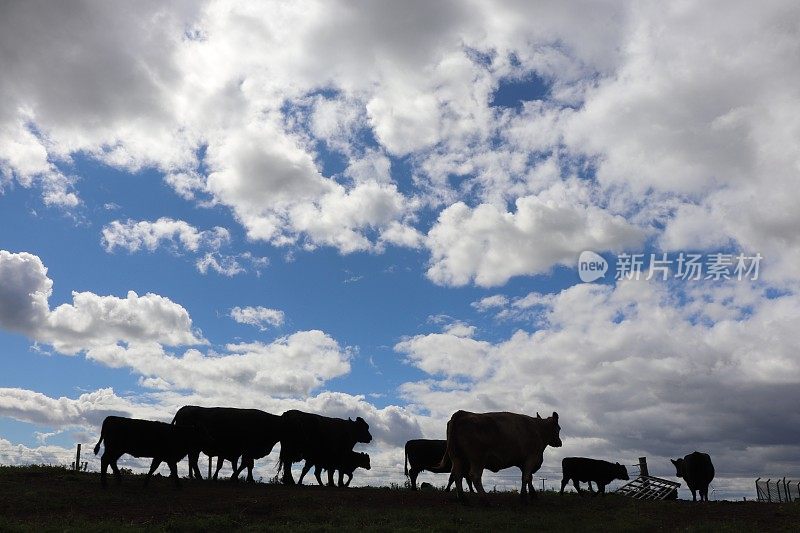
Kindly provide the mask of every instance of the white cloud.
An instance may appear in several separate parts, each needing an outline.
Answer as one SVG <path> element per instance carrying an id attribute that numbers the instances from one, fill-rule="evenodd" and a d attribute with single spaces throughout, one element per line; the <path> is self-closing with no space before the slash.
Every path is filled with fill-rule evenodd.
<path id="1" fill-rule="evenodd" d="M 508 298 L 500 294 L 488 296 L 471 303 L 471 306 L 481 312 L 485 312 L 494 308 L 500 308 L 505 307 L 508 303 Z"/>
<path id="2" fill-rule="evenodd" d="M 431 250 L 431 264 L 427 272 L 428 277 L 437 284 L 450 285 L 463 285 L 472 281 L 481 286 L 493 286 L 505 284 L 512 276 L 545 273 L 557 264 L 572 265 L 582 250 L 619 250 L 642 243 L 646 232 L 628 222 L 621 216 L 615 216 L 585 201 L 586 190 L 574 183 L 571 187 L 555 187 L 540 195 L 517 198 L 515 212 L 508 212 L 493 205 L 485 204 L 472 208 L 461 202 L 454 204 L 442 211 L 436 223 L 428 234 L 427 245 Z"/>
<path id="3" fill-rule="evenodd" d="M 241 265 L 236 256 L 222 255 L 208 252 L 196 261 L 197 268 L 200 273 L 205 274 L 210 270 L 215 272 L 224 276 L 231 277 L 246 272 L 245 268 Z"/>
<path id="4" fill-rule="evenodd" d="M 107 252 L 112 252 L 119 248 L 134 252 L 144 249 L 152 252 L 163 246 L 177 254 L 185 252 L 203 254 L 195 260 L 196 268 L 202 275 L 212 271 L 224 276 L 230 277 L 247 272 L 249 268 L 259 276 L 261 269 L 269 263 L 268 258 L 255 256 L 249 252 L 231 255 L 221 253 L 220 249 L 231 242 L 230 232 L 225 228 L 218 226 L 208 230 L 200 230 L 185 221 L 162 217 L 155 221 L 113 221 L 102 229 L 102 243 Z"/>
<path id="5" fill-rule="evenodd" d="M 756 6 L 583 3 L 560 5 L 441 2 L 399 6 L 387 1 L 356 7 L 336 2 L 250 5 L 221 0 L 189 5 L 148 4 L 134 10 L 108 6 L 44 7 L 36 2 L 3 6 L 0 47 L 18 51 L 9 59 L 0 89 L 0 161 L 2 186 L 40 187 L 45 203 L 80 206 L 76 180 L 59 169 L 77 152 L 122 169 L 158 168 L 181 197 L 229 206 L 252 238 L 279 245 L 332 246 L 344 253 L 363 250 L 381 251 L 382 245 L 418 246 L 420 241 L 410 216 L 423 205 L 451 207 L 477 200 L 506 214 L 506 202 L 527 201 L 571 173 L 562 167 L 568 161 L 589 162 L 587 175 L 601 193 L 581 208 L 635 219 L 638 227 L 665 227 L 665 247 L 711 247 L 730 240 L 773 257 L 775 277 L 794 278 L 792 266 L 800 257 L 792 171 L 797 165 L 797 31 L 790 23 L 798 8 L 790 2 Z M 504 81 L 536 76 L 548 84 L 547 98 L 514 109 L 491 108 L 492 94 Z M 449 243 L 435 243 L 433 277 L 439 283 L 484 282 L 475 264 L 464 273 L 447 264 Z M 319 163 L 318 140 L 346 157 L 347 170 L 337 176 L 324 176 Z M 409 155 L 413 193 L 396 185 L 387 155 Z M 518 267 L 484 283 L 495 284 L 508 276 L 547 270 L 546 261 L 537 264 L 511 259 Z M 301 109 L 302 119 L 287 117 L 287 110 Z M 373 136 L 378 146 L 362 141 Z"/>
<path id="6" fill-rule="evenodd" d="M 187 311 L 179 305 L 164 297 L 149 293 L 141 297 L 131 290 L 124 299 L 113 296 L 99 296 L 90 292 L 72 292 L 72 304 L 63 304 L 51 310 L 49 304 L 53 283 L 39 257 L 25 252 L 16 253 L 0 250 L 0 310 L 0 324 L 3 328 L 22 333 L 36 341 L 51 344 L 62 353 L 73 354 L 89 348 L 119 342 L 159 342 L 169 345 L 190 345 L 205 342 L 192 328 L 192 322 Z"/>
<path id="7" fill-rule="evenodd" d="M 128 219 L 125 223 L 117 220 L 103 227 L 102 234 L 102 242 L 107 252 L 113 252 L 117 247 L 133 252 L 143 249 L 153 251 L 163 245 L 168 245 L 177 250 L 182 249 L 195 252 L 202 248 L 216 250 L 230 241 L 230 234 L 227 229 L 217 226 L 209 230 L 201 231 L 185 221 L 163 217 L 153 221 L 136 221 Z"/>
<path id="8" fill-rule="evenodd" d="M 257 327 L 262 331 L 266 331 L 270 327 L 279 327 L 283 325 L 285 318 L 283 311 L 260 306 L 252 307 L 237 307 L 231 308 L 230 316 L 238 323 L 251 325 Z"/>

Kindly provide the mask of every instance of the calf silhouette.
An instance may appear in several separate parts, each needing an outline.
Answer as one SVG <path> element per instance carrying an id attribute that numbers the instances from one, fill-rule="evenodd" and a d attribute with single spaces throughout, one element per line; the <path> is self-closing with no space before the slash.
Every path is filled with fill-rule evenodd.
<path id="1" fill-rule="evenodd" d="M 567 457 L 562 460 L 562 467 L 563 475 L 560 493 L 563 494 L 565 487 L 571 480 L 578 493 L 581 494 L 580 482 L 588 482 L 590 492 L 593 492 L 591 483 L 594 481 L 597 485 L 599 494 L 604 494 L 606 485 L 615 479 L 628 480 L 629 478 L 626 467 L 618 463 L 611 463 L 606 461 L 594 459 L 578 457 Z"/>

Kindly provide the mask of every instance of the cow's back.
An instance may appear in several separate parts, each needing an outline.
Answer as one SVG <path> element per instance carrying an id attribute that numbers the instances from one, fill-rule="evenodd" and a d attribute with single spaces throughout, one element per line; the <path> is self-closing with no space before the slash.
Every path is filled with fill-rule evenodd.
<path id="1" fill-rule="evenodd" d="M 712 461 L 709 455 L 705 453 L 696 451 L 684 457 L 684 477 L 688 485 L 693 486 L 707 486 L 713 480 L 715 473 Z"/>
<path id="2" fill-rule="evenodd" d="M 574 479 L 578 481 L 599 481 L 605 484 L 617 478 L 615 471 L 619 466 L 604 460 L 580 457 L 567 457 L 562 460 L 562 474 L 564 479 Z"/>
<path id="3" fill-rule="evenodd" d="M 106 449 L 115 454 L 127 453 L 135 457 L 162 457 L 166 460 L 177 460 L 185 456 L 189 445 L 186 435 L 173 425 L 162 422 L 110 416 L 104 420 L 102 431 Z"/>
<path id="4" fill-rule="evenodd" d="M 177 425 L 192 426 L 202 428 L 212 438 L 213 446 L 209 451 L 214 455 L 235 456 L 245 453 L 256 458 L 266 455 L 280 439 L 281 429 L 281 417 L 256 409 L 245 409 L 225 407 L 208 407 L 184 406 L 177 412 L 173 422 Z"/>
<path id="5" fill-rule="evenodd" d="M 545 445 L 539 432 L 537 419 L 525 415 L 507 412 L 474 413 L 463 411 L 457 411 L 450 420 L 451 428 L 448 438 L 453 441 L 451 445 L 452 452 L 465 457 L 485 457 L 487 468 L 494 471 L 524 463 L 531 454 L 543 451 Z"/>

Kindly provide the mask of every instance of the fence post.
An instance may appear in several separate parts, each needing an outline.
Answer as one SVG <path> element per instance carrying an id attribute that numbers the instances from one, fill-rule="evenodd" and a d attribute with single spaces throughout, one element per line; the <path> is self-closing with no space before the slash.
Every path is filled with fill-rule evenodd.
<path id="1" fill-rule="evenodd" d="M 80 463 L 81 449 L 81 445 L 79 442 L 77 445 L 76 459 L 75 462 L 75 471 L 80 471 Z"/>
<path id="2" fill-rule="evenodd" d="M 646 460 L 646 457 L 640 457 L 639 460 L 640 476 L 642 476 L 649 477 L 649 473 Z"/>
<path id="3" fill-rule="evenodd" d="M 770 484 L 771 478 L 768 478 L 767 482 L 766 480 L 767 494 L 767 501 L 771 503 L 772 501 L 771 497 L 771 493 Z"/>

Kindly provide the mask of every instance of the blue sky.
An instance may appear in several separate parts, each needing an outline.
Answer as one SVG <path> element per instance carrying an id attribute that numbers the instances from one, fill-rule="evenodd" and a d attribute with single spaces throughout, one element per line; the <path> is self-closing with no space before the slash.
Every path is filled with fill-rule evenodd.
<path id="1" fill-rule="evenodd" d="M 582 455 L 630 462 L 646 454 L 656 475 L 673 476 L 669 460 L 697 449 L 712 453 L 720 498 L 749 495 L 755 477 L 799 475 L 795 406 L 800 369 L 795 350 L 800 252 L 797 171 L 800 160 L 795 29 L 772 21 L 798 18 L 797 7 L 625 5 L 619 4 L 500 6 L 486 2 L 407 5 L 377 2 L 354 10 L 329 2 L 258 4 L 211 0 L 182 7 L 88 3 L 60 9 L 31 2 L 0 7 L 0 52 L 5 74 L 0 82 L 0 337 L 5 372 L 0 375 L 0 463 L 69 462 L 75 442 L 93 445 L 99 424 L 108 413 L 167 420 L 184 403 L 312 411 L 368 419 L 376 439 L 368 448 L 376 468 L 363 482 L 402 482 L 402 444 L 411 437 L 440 438 L 454 410 L 560 413 L 565 448 L 547 451 L 541 475 L 555 479 L 563 455 Z M 670 280 L 615 280 L 615 261 L 619 253 L 663 254 L 674 261 L 681 253 L 762 255 L 758 279 L 703 281 Z M 605 278 L 582 284 L 575 269 L 579 254 L 591 249 L 610 263 Z"/>

